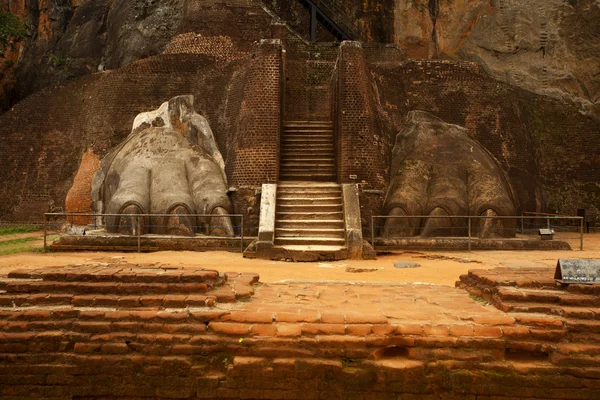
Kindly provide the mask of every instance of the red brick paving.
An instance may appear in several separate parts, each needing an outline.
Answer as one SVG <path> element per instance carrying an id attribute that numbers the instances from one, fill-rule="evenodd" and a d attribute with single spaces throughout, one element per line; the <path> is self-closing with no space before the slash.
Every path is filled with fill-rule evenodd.
<path id="1" fill-rule="evenodd" d="M 215 271 L 166 269 L 155 266 L 108 265 L 42 269 L 31 272 L 15 272 L 0 282 L 0 333 L 0 399 L 32 397 L 41 399 L 142 398 L 427 398 L 468 399 L 561 398 L 600 399 L 600 321 L 595 319 L 596 296 L 581 290 L 559 290 L 543 269 L 474 271 L 460 281 L 465 288 L 489 298 L 472 298 L 463 289 L 421 284 L 362 284 L 338 282 L 290 282 L 278 284 L 259 284 L 257 275 L 230 273 L 219 275 Z M 514 304 L 522 301 L 517 313 L 511 311 Z M 551 314 L 558 307 L 568 314 Z M 589 312 L 572 309 L 584 305 Z M 530 312 L 542 309 L 550 313 Z M 27 383 L 23 389 L 17 382 Z"/>

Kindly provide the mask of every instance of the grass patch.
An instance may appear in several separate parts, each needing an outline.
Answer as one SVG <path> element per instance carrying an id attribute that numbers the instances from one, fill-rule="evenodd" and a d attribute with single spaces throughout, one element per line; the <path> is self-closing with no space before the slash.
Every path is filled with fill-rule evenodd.
<path id="1" fill-rule="evenodd" d="M 482 304 L 486 306 L 490 304 L 492 304 L 484 298 L 480 296 L 470 295 L 469 296 L 470 298 L 477 302 Z"/>
<path id="2" fill-rule="evenodd" d="M 15 245 L 28 243 L 34 241 L 39 241 L 40 239 L 41 238 L 33 237 L 30 237 L 26 238 L 16 239 L 12 240 L 0 241 L 0 248 L 5 247 L 11 246 Z"/>
<path id="3" fill-rule="evenodd" d="M 29 247 L 25 247 L 10 249 L 2 251 L 0 249 L 0 256 L 11 255 L 21 253 L 29 252 L 33 252 L 37 250 L 38 248 L 31 246 Z"/>
<path id="4" fill-rule="evenodd" d="M 21 225 L 23 226 L 0 227 L 0 236 L 10 235 L 14 234 L 27 233 L 41 231 L 42 229 L 41 227 L 37 226 L 25 225 Z"/>

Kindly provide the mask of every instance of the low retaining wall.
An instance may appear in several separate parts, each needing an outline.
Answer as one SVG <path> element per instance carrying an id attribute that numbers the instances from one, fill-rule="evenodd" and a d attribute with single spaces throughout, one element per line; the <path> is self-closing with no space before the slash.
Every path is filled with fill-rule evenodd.
<path id="1" fill-rule="evenodd" d="M 35 400 L 284 399 L 520 400 L 549 399 L 597 399 L 600 392 L 600 369 L 598 331 L 582 335 L 580 325 L 565 323 L 557 316 L 523 318 L 510 315 L 470 298 L 465 291 L 444 286 L 374 283 L 318 282 L 259 284 L 257 274 L 223 273 L 195 268 L 129 264 L 92 264 L 63 267 L 22 269 L 0 279 L 0 397 L 4 400 Z M 532 277 L 550 282 L 547 272 L 536 270 Z M 598 329 L 593 321 L 585 325 L 590 329 Z M 508 274 L 506 268 L 495 275 Z"/>
<path id="2" fill-rule="evenodd" d="M 469 240 L 466 238 L 399 238 L 395 239 L 379 238 L 375 238 L 375 247 L 377 251 L 388 250 L 465 250 L 469 249 Z M 485 239 L 473 238 L 470 242 L 471 249 L 476 250 L 573 250 L 567 242 L 555 240 L 551 241 L 519 239 Z"/>
<path id="3" fill-rule="evenodd" d="M 240 237 L 211 237 L 207 236 L 185 237 L 160 236 L 150 237 L 142 236 L 140 239 L 140 250 L 144 252 L 155 251 L 219 251 L 242 252 L 242 244 Z M 62 236 L 48 247 L 53 251 L 138 251 L 138 238 L 131 236 Z M 245 237 L 243 249 L 247 247 L 256 237 Z"/>

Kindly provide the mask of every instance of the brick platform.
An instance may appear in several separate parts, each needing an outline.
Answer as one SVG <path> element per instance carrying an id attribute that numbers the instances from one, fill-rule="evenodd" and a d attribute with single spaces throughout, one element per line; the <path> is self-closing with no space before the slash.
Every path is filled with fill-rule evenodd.
<path id="1" fill-rule="evenodd" d="M 490 270 L 471 270 L 468 275 L 462 275 L 456 286 L 464 288 L 473 295 L 485 299 L 514 319 L 518 325 L 528 328 L 529 332 L 533 337 L 548 342 L 546 351 L 552 364 L 563 366 L 590 367 L 600 368 L 600 285 L 560 284 L 553 279 L 555 268 L 497 268 Z"/>
<path id="2" fill-rule="evenodd" d="M 375 399 L 386 398 L 403 399 L 597 399 L 600 392 L 600 370 L 597 331 L 577 336 L 572 324 L 558 317 L 524 319 L 473 299 L 462 289 L 421 284 L 330 282 L 288 282 L 277 284 L 259 284 L 257 275 L 149 265 L 97 264 L 15 271 L 0 280 L 0 388 L 0 399 L 197 399 L 202 398 Z M 550 284 L 541 271 L 531 270 L 530 284 Z M 598 294 L 573 293 L 569 295 L 583 297 L 590 303 Z M 490 272 L 499 283 L 503 274 Z M 484 276 L 476 271 L 471 276 Z"/>

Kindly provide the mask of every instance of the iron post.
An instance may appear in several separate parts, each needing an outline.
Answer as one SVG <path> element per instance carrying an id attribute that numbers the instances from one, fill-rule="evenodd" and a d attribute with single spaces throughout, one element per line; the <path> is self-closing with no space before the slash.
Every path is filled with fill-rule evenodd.
<path id="1" fill-rule="evenodd" d="M 374 250 L 375 250 L 375 240 L 374 225 L 374 216 L 371 216 L 371 244 Z"/>
<path id="2" fill-rule="evenodd" d="M 470 253 L 472 248 L 471 239 L 471 216 L 469 216 L 468 219 L 468 250 Z"/>
<path id="3" fill-rule="evenodd" d="M 580 220 L 580 250 L 583 251 L 584 249 L 583 241 L 584 235 L 584 220 L 582 217 Z"/>
<path id="4" fill-rule="evenodd" d="M 48 215 L 44 214 L 44 236 L 43 253 L 46 253 L 47 251 L 47 216 Z"/>
<path id="5" fill-rule="evenodd" d="M 241 230 L 240 234 L 241 238 L 241 251 L 242 255 L 244 252 L 244 216 L 242 213 L 241 218 Z"/>

